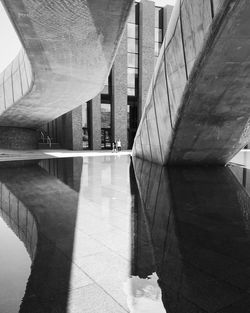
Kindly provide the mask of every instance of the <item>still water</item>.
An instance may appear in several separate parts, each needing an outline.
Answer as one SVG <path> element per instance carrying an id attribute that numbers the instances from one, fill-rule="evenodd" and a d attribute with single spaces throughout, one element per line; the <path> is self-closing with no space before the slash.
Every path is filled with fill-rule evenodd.
<path id="1" fill-rule="evenodd" d="M 228 167 L 189 168 L 185 167 L 164 168 L 148 162 L 121 155 L 44 160 L 37 164 L 0 168 L 1 206 L 0 229 L 0 313 L 48 313 L 52 312 L 83 313 L 117 313 L 122 312 L 145 313 L 213 313 L 250 313 L 250 172 L 244 165 L 248 159 L 246 153 L 234 160 L 234 164 Z"/>

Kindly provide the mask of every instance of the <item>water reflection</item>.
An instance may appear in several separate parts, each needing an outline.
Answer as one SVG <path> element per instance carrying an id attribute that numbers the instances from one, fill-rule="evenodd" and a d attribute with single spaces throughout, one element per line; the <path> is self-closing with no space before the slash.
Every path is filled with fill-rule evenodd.
<path id="1" fill-rule="evenodd" d="M 137 186 L 133 185 L 134 203 L 134 229 L 135 233 L 133 244 L 132 274 L 136 283 L 132 282 L 134 290 L 134 298 L 142 297 L 148 301 L 148 296 L 141 292 L 141 287 L 136 276 L 144 280 L 158 274 L 158 287 L 161 291 L 162 302 L 167 313 L 210 312 L 249 312 L 249 298 L 248 293 L 250 285 L 250 239 L 249 235 L 250 225 L 250 203 L 248 191 L 241 183 L 246 182 L 249 173 L 246 169 L 233 167 L 186 168 L 182 167 L 163 168 L 138 159 L 134 159 L 134 164 Z M 131 312 L 142 312 L 139 308 Z M 158 294 L 158 292 L 154 289 L 153 294 Z"/>
<path id="2" fill-rule="evenodd" d="M 2 215 L 4 219 L 10 227 L 23 242 L 33 262 L 24 297 L 20 306 L 19 312 L 66 312 L 67 308 L 68 291 L 71 287 L 71 284 L 85 279 L 78 268 L 71 264 L 71 259 L 73 251 L 75 226 L 78 206 L 78 193 L 73 189 L 79 189 L 79 179 L 81 175 L 81 159 L 72 159 L 70 160 L 60 160 L 61 164 L 57 162 L 58 176 L 71 185 L 71 188 L 39 166 L 38 165 L 18 166 L 7 168 L 0 168 L 1 199 Z M 50 172 L 55 169 L 50 161 Z M 47 161 L 43 161 L 40 165 L 45 166 Z M 6 307 L 6 312 L 10 312 L 10 308 Z"/>
<path id="3" fill-rule="evenodd" d="M 249 313 L 250 261 L 250 204 L 249 200 L 250 182 L 250 172 L 242 167 L 216 168 L 164 168 L 135 158 L 131 165 L 128 157 L 98 157 L 50 160 L 44 160 L 38 165 L 29 165 L 13 168 L 0 168 L 1 206 L 3 219 L 24 244 L 33 262 L 19 312 L 23 313 L 78 312 L 101 313 L 122 313 L 126 312 L 141 313 L 204 313 L 208 312 L 229 313 Z M 17 313 L 9 305 L 9 312 Z M 3 307 L 0 300 L 1 313 Z"/>

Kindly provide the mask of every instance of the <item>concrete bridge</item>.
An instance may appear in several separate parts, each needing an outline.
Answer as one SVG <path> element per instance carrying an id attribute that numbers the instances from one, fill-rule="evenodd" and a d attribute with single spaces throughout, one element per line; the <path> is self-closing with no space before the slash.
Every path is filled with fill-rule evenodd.
<path id="1" fill-rule="evenodd" d="M 18 35 L 23 47 L 16 59 L 0 75 L 0 147 L 14 149 L 36 148 L 37 142 L 35 129 L 71 110 L 91 99 L 103 89 L 104 83 L 109 73 L 133 0 L 105 0 L 101 1 L 95 0 L 72 1 L 66 0 L 45 1 L 25 0 L 1 0 Z"/>
<path id="2" fill-rule="evenodd" d="M 249 90 L 250 82 L 250 30 L 249 26 L 250 4 L 249 0 L 205 0 L 201 1 L 183 0 L 177 0 L 162 47 L 150 88 L 142 117 L 133 146 L 133 155 L 161 164 L 225 164 L 241 149 L 249 142 L 250 134 L 250 94 Z"/>

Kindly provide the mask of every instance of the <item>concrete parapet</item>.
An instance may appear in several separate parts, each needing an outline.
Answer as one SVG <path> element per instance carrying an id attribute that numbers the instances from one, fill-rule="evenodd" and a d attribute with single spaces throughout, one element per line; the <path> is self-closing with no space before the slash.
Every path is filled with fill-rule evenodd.
<path id="1" fill-rule="evenodd" d="M 36 149 L 38 144 L 38 134 L 35 130 L 26 128 L 10 127 L 6 127 L 0 126 L 0 145 L 1 149 L 8 149 L 23 150 Z"/>

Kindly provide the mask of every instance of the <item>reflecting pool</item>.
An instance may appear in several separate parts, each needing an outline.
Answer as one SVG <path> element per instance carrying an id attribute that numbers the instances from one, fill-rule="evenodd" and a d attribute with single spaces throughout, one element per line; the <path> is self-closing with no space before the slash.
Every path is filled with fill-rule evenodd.
<path id="1" fill-rule="evenodd" d="M 15 163 L 0 167 L 1 208 L 0 225 L 0 284 L 0 313 L 48 313 L 52 312 L 83 313 L 122 312 L 145 313 L 234 313 L 250 313 L 250 172 L 246 167 L 242 155 L 228 167 L 163 167 L 138 159 L 131 159 L 129 155 L 106 155 L 43 160 L 36 164 Z"/>

